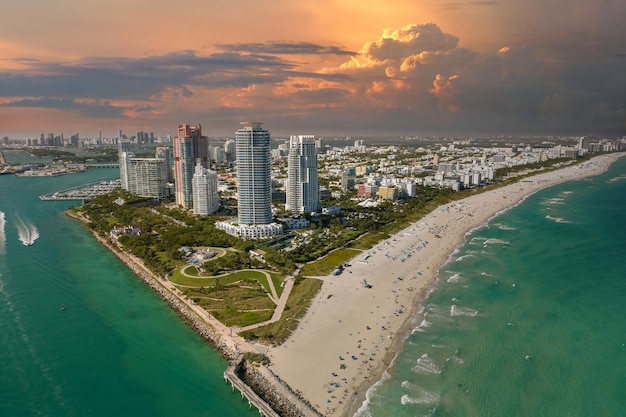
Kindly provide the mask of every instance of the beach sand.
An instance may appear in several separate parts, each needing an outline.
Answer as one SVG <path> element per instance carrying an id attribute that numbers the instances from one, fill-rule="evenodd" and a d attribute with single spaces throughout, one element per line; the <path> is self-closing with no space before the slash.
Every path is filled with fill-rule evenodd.
<path id="1" fill-rule="evenodd" d="M 394 359 L 411 329 L 419 324 L 422 306 L 427 293 L 437 278 L 437 272 L 457 247 L 462 244 L 467 233 L 480 226 L 499 213 L 517 204 L 530 194 L 557 183 L 579 179 L 604 172 L 612 162 L 624 154 L 610 154 L 597 157 L 584 163 L 524 179 L 514 184 L 484 192 L 440 207 L 419 221 L 352 259 L 342 275 L 318 277 L 323 280 L 322 288 L 297 328 L 284 344 L 269 349 L 268 354 L 271 361 L 271 369 L 322 413 L 329 416 L 346 416 L 355 414 L 365 399 L 367 390 L 382 378 Z"/>

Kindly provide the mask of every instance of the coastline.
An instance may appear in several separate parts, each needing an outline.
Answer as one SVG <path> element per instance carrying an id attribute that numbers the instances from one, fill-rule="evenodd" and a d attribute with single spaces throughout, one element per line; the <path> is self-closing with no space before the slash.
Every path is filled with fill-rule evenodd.
<path id="1" fill-rule="evenodd" d="M 101 236 L 86 227 L 86 219 L 79 214 L 75 214 L 67 211 L 66 215 L 81 222 L 90 233 L 106 248 L 131 270 L 136 276 L 156 293 L 186 322 L 206 341 L 218 350 L 224 358 L 230 361 L 237 359 L 241 352 L 247 345 L 241 337 L 227 335 L 228 329 L 202 309 L 193 305 L 190 301 L 183 298 L 182 294 L 173 284 L 166 280 L 160 279 L 149 270 L 140 259 L 114 246 Z"/>
<path id="2" fill-rule="evenodd" d="M 409 334 L 419 323 L 424 301 L 436 284 L 439 269 L 446 264 L 455 250 L 464 244 L 467 235 L 539 190 L 564 182 L 578 180 L 605 172 L 613 162 L 625 154 L 621 153 L 598 156 L 588 161 L 550 172 L 535 175 L 504 187 L 494 189 L 441 206 L 420 220 L 353 259 L 350 266 L 339 276 L 316 277 L 323 280 L 322 288 L 296 329 L 284 344 L 269 350 L 270 368 L 295 390 L 299 391 L 322 415 L 343 417 L 358 415 L 375 385 L 385 378 L 385 372 L 391 367 Z M 371 289 L 361 285 L 364 278 Z"/>
<path id="3" fill-rule="evenodd" d="M 555 171 L 533 176 L 502 188 L 498 188 L 441 206 L 423 218 L 353 259 L 341 276 L 317 277 L 324 281 L 322 287 L 295 331 L 282 345 L 266 349 L 271 364 L 251 370 L 261 376 L 262 384 L 266 391 L 280 391 L 286 401 L 296 404 L 312 404 L 315 411 L 307 407 L 283 415 L 310 415 L 351 416 L 359 413 L 375 386 L 379 384 L 401 350 L 408 335 L 420 323 L 424 300 L 435 287 L 439 269 L 448 262 L 454 251 L 465 243 L 466 236 L 537 191 L 562 182 L 577 180 L 603 172 L 625 153 L 602 155 L 585 162 Z M 156 276 L 146 268 L 141 260 L 125 252 L 87 228 L 93 235 L 138 277 L 174 309 L 200 336 L 211 344 L 230 362 L 239 360 L 242 352 L 256 352 L 253 346 L 183 296 L 171 282 Z M 66 213 L 85 224 L 84 217 Z M 364 279 L 371 288 L 363 286 Z"/>
<path id="4" fill-rule="evenodd" d="M 237 375 L 243 384 L 247 385 L 263 398 L 259 400 L 274 408 L 282 411 L 279 415 L 286 417 L 320 417 L 307 400 L 297 393 L 277 375 L 265 366 L 247 366 L 241 355 L 246 352 L 258 353 L 253 346 L 236 333 L 213 317 L 206 311 L 187 298 L 169 280 L 160 278 L 147 268 L 141 259 L 124 251 L 90 229 L 86 225 L 87 221 L 82 215 L 66 211 L 67 216 L 77 220 L 106 248 L 111 252 L 164 301 L 203 339 L 217 350 L 228 362 L 229 366 L 233 366 L 241 370 Z M 255 408 L 263 405 L 255 403 Z M 256 401 L 249 398 L 251 404 Z"/>

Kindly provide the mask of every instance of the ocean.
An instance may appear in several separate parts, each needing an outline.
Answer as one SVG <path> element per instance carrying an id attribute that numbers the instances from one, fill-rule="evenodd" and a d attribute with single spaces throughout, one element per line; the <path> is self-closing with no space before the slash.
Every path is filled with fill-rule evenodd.
<path id="1" fill-rule="evenodd" d="M 626 223 L 621 212 L 626 205 L 626 158 L 621 158 L 604 175 L 558 185 L 537 193 L 468 235 L 466 243 L 450 258 L 424 304 L 423 322 L 420 318 L 384 381 L 368 392 L 369 400 L 360 413 L 362 417 L 395 416 L 525 416 L 626 416 L 626 260 Z M 46 178 L 22 178 L 0 175 L 0 417 L 44 416 L 250 416 L 259 414 L 225 384 L 221 375 L 228 365 L 117 259 L 105 249 L 78 223 L 63 214 L 71 202 L 40 201 L 36 196 L 98 180 L 118 177 L 116 169 L 96 169 L 85 173 Z"/>
<path id="2" fill-rule="evenodd" d="M 369 402 L 359 411 L 362 417 L 394 416 L 507 417 L 550 416 L 577 417 L 626 415 L 626 219 L 626 158 L 621 158 L 605 174 L 559 185 L 540 191 L 468 235 L 465 243 L 440 270 L 438 280 L 424 303 L 423 319 L 414 329 L 384 380 L 368 392 Z"/>
<path id="3" fill-rule="evenodd" d="M 223 373 L 227 366 L 226 361 L 191 330 L 149 289 L 134 276 L 127 267 L 98 243 L 78 222 L 67 217 L 64 213 L 68 206 L 79 202 L 39 201 L 39 195 L 85 184 L 93 180 L 119 178 L 118 169 L 95 169 L 87 172 L 56 177 L 21 178 L 7 175 L 0 176 L 0 417 L 48 416 L 52 417 L 117 416 L 149 417 L 193 416 L 256 416 L 257 412 L 224 382 Z"/>

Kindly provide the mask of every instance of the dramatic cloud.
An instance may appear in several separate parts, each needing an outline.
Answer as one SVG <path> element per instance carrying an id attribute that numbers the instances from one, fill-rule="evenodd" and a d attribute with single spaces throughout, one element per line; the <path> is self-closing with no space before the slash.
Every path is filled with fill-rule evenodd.
<path id="1" fill-rule="evenodd" d="M 527 10 L 521 2 L 457 1 L 428 6 L 450 16 L 497 14 L 498 19 L 489 21 L 491 30 L 499 24 L 506 29 L 493 33 L 490 42 L 498 47 L 484 49 L 468 47 L 453 29 L 444 30 L 436 23 L 411 24 L 381 31 L 379 36 L 346 48 L 337 43 L 298 41 L 257 41 L 258 34 L 248 38 L 255 42 L 219 42 L 192 50 L 147 54 L 142 57 L 103 55 L 61 59 L 30 57 L 0 60 L 0 117 L 4 127 L 16 120 L 36 119 L 48 124 L 66 117 L 64 123 L 80 122 L 81 128 L 90 122 L 171 132 L 180 122 L 203 123 L 212 135 L 227 134 L 236 129 L 238 120 L 261 119 L 275 133 L 309 132 L 316 134 L 466 134 L 485 133 L 600 134 L 623 135 L 626 131 L 626 35 L 622 22 L 626 7 L 610 0 L 601 0 L 607 13 L 592 10 L 592 5 L 574 0 L 568 9 L 549 4 L 542 9 L 539 0 L 527 0 L 534 5 Z M 589 25 L 572 26 L 567 20 L 578 22 L 589 12 Z M 14 41 L 3 49 L 12 53 L 19 49 Z M 485 30 L 477 23 L 471 30 L 473 34 Z M 607 28 L 599 23 L 606 16 Z M 516 28 L 515 35 L 502 36 Z"/>
<path id="2" fill-rule="evenodd" d="M 354 81 L 348 84 L 358 99 L 353 105 L 374 113 L 376 108 L 384 109 L 385 115 L 395 122 L 396 126 L 423 128 L 430 131 L 439 125 L 458 132 L 536 131 L 575 131 L 581 129 L 587 132 L 597 129 L 606 132 L 620 133 L 626 129 L 625 111 L 626 83 L 622 75 L 626 69 L 626 62 L 617 51 L 585 51 L 581 47 L 562 49 L 555 55 L 525 47 L 504 47 L 493 53 L 482 53 L 459 47 L 459 38 L 442 32 L 437 25 L 429 23 L 421 25 L 411 25 L 395 30 L 386 30 L 378 40 L 366 43 L 358 55 L 338 67 L 325 69 L 326 73 L 349 74 Z M 598 65 L 603 62 L 611 65 Z"/>
<path id="3" fill-rule="evenodd" d="M 350 56 L 356 53 L 345 50 L 336 46 L 328 46 L 305 42 L 267 42 L 265 43 L 248 43 L 226 44 L 221 44 L 215 45 L 222 50 L 233 52 L 243 52 L 259 54 L 286 55 L 329 55 Z"/>

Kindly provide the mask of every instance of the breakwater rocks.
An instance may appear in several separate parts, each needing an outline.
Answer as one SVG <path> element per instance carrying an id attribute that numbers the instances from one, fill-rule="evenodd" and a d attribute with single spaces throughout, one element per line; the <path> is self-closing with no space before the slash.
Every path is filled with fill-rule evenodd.
<path id="1" fill-rule="evenodd" d="M 137 277 L 138 277 L 156 293 L 200 336 L 206 341 L 216 348 L 226 359 L 230 360 L 234 359 L 238 356 L 237 352 L 233 351 L 227 344 L 222 341 L 221 335 L 205 322 L 199 318 L 196 314 L 190 311 L 187 306 L 183 303 L 167 289 L 158 283 L 147 273 L 131 268 Z"/>
<path id="2" fill-rule="evenodd" d="M 249 386 L 269 405 L 282 417 L 322 417 L 322 414 L 318 412 L 303 398 L 299 395 L 293 392 L 289 386 L 265 366 L 259 366 L 242 360 L 237 366 L 235 371 L 239 378 Z"/>

